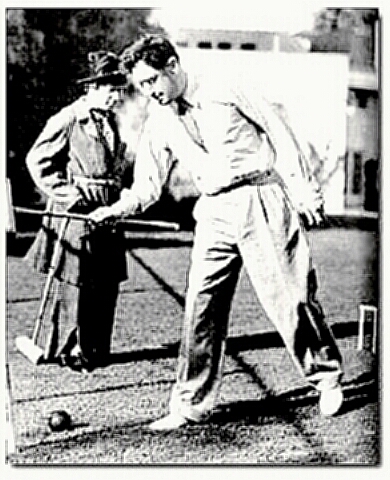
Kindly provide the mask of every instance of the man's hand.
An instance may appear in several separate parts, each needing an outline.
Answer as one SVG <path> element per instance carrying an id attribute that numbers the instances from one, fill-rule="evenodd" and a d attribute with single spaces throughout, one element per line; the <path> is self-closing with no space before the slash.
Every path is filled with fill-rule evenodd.
<path id="1" fill-rule="evenodd" d="M 297 195 L 299 198 L 295 203 L 297 209 L 304 222 L 306 227 L 312 227 L 321 224 L 324 219 L 324 200 L 319 186 L 313 182 L 301 187 Z"/>
<path id="2" fill-rule="evenodd" d="M 92 203 L 93 204 L 107 205 L 108 199 L 108 191 L 107 182 L 104 180 L 100 181 L 97 179 L 92 179 L 79 177 L 75 179 L 75 184 L 78 190 L 84 204 L 87 205 Z"/>
<path id="3" fill-rule="evenodd" d="M 102 223 L 108 221 L 113 221 L 115 218 L 114 212 L 110 206 L 101 206 L 103 207 L 99 207 L 93 211 L 88 215 L 88 218 L 93 222 L 98 223 Z"/>
<path id="4" fill-rule="evenodd" d="M 302 209 L 299 213 L 304 222 L 306 228 L 315 227 L 313 226 L 320 225 L 324 220 L 324 216 L 322 212 L 322 209 L 314 210 L 311 209 L 307 207 Z"/>

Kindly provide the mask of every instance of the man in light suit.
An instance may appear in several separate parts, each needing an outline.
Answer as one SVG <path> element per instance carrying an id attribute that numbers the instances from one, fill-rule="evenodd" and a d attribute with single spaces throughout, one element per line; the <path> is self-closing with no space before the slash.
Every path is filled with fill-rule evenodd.
<path id="1" fill-rule="evenodd" d="M 172 392 L 169 415 L 149 425 L 152 430 L 175 429 L 189 422 L 201 422 L 208 418 L 215 405 L 221 382 L 230 307 L 242 264 L 246 268 L 260 302 L 282 338 L 298 370 L 320 393 L 320 408 L 323 414 L 331 415 L 339 411 L 343 398 L 340 380 L 342 373 L 342 358 L 316 296 L 317 284 L 306 234 L 301 218 L 311 225 L 321 219 L 322 197 L 313 179 L 300 142 L 283 119 L 278 117 L 267 102 L 234 84 L 229 78 L 195 74 L 183 69 L 175 47 L 165 37 L 154 36 L 144 38 L 124 50 L 121 55 L 122 65 L 142 92 L 154 101 L 155 107 L 151 110 L 136 158 L 134 183 L 131 189 L 123 190 L 120 201 L 98 209 L 90 216 L 96 221 L 140 212 L 158 199 L 174 159 L 178 158 L 189 170 L 201 194 L 194 211 L 196 224 L 176 382 Z"/>

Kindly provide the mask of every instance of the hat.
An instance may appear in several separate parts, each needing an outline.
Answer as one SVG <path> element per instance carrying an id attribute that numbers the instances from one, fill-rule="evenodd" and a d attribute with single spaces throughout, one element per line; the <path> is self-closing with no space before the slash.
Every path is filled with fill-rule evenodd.
<path id="1" fill-rule="evenodd" d="M 121 85 L 126 83 L 126 77 L 119 69 L 119 58 L 114 53 L 101 50 L 101 51 L 90 52 L 88 55 L 88 63 L 90 71 L 90 76 L 79 80 L 76 82 L 79 84 L 93 83 Z"/>

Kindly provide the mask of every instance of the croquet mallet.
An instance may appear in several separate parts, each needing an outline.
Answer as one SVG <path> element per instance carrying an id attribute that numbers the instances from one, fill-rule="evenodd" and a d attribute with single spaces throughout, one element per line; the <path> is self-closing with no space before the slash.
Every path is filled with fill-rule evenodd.
<path id="1" fill-rule="evenodd" d="M 160 230 L 175 231 L 180 231 L 180 224 L 173 222 L 154 220 L 147 220 L 132 218 L 122 218 L 122 217 L 112 222 L 115 224 L 121 224 L 124 226 L 129 226 Z M 38 215 L 48 215 L 52 217 L 66 218 L 94 223 L 87 215 L 83 214 L 60 212 L 48 212 L 41 210 L 36 210 L 23 207 L 14 206 L 14 212 L 20 213 Z"/>
<path id="2" fill-rule="evenodd" d="M 36 319 L 32 338 L 25 336 L 18 336 L 15 341 L 17 349 L 29 360 L 36 365 L 40 363 L 44 360 L 44 350 L 38 346 L 38 339 L 41 329 L 47 304 L 51 290 L 54 278 L 63 250 L 62 244 L 70 218 L 71 217 L 64 217 L 59 227 L 58 237 L 55 243 L 52 257 L 50 263 L 48 272 L 37 317 Z"/>
<path id="3" fill-rule="evenodd" d="M 38 364 L 47 359 L 46 357 L 50 354 L 50 345 L 47 344 L 45 350 L 41 349 L 37 343 L 41 328 L 55 273 L 61 258 L 62 250 L 62 243 L 68 224 L 70 220 L 89 221 L 88 216 L 80 214 L 69 213 L 70 206 L 67 212 L 58 212 L 42 211 L 19 207 L 14 207 L 15 212 L 39 215 L 47 215 L 53 217 L 60 217 L 62 220 L 52 256 L 40 306 L 36 320 L 32 338 L 25 336 L 20 336 L 16 338 L 16 346 L 18 350 L 34 364 Z M 180 227 L 177 223 L 160 221 L 131 219 L 121 219 L 117 222 L 126 225 L 154 228 L 164 230 L 178 231 Z"/>

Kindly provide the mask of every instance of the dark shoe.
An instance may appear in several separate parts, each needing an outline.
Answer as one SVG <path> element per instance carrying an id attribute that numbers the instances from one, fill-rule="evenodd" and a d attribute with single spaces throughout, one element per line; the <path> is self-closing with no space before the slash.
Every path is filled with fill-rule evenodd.
<path id="1" fill-rule="evenodd" d="M 105 354 L 96 353 L 94 352 L 93 354 L 88 356 L 87 362 L 90 367 L 94 369 L 97 368 L 102 368 L 107 367 L 110 363 L 110 354 L 104 353 Z M 84 359 L 86 360 L 85 357 L 84 355 Z"/>
<path id="2" fill-rule="evenodd" d="M 73 356 L 61 354 L 59 357 L 58 362 L 60 366 L 67 367 L 76 372 L 81 373 L 89 373 L 93 371 L 93 367 L 84 357 L 80 355 L 76 356 Z"/>

